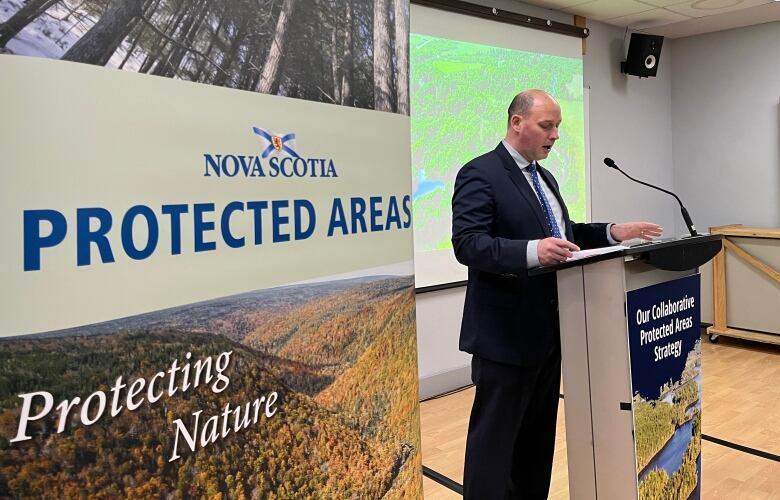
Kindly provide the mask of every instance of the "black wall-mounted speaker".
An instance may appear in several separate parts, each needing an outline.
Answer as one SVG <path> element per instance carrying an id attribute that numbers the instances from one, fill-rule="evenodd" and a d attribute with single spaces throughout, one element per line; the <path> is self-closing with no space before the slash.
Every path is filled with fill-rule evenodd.
<path id="1" fill-rule="evenodd" d="M 657 72 L 664 37 L 662 36 L 632 33 L 629 45 L 627 60 L 621 63 L 621 72 L 627 74 L 642 77 L 655 77 Z"/>

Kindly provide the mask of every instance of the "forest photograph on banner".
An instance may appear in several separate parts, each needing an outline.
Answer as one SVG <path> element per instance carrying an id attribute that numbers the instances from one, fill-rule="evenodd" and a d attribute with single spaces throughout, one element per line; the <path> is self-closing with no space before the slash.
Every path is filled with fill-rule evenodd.
<path id="1" fill-rule="evenodd" d="M 93 64 L 136 72 L 232 88 L 349 106 L 408 114 L 409 105 L 408 82 L 408 0 L 4 0 L 0 0 L 0 53 L 44 57 Z"/>
<path id="2" fill-rule="evenodd" d="M 416 365 L 413 280 L 410 266 L 405 276 L 363 276 L 320 283 L 262 290 L 79 328 L 0 340 L 2 355 L 0 402 L 0 495 L 75 497 L 85 494 L 108 497 L 148 498 L 169 493 L 179 498 L 225 494 L 224 498 L 349 498 L 414 497 L 419 451 L 416 406 Z"/>
<path id="3" fill-rule="evenodd" d="M 0 498 L 208 498 L 213 499 L 422 498 L 422 476 L 415 309 L 408 99 L 408 2 L 399 0 L 0 0 L 0 147 L 4 161 L 0 174 L 0 287 Z"/>

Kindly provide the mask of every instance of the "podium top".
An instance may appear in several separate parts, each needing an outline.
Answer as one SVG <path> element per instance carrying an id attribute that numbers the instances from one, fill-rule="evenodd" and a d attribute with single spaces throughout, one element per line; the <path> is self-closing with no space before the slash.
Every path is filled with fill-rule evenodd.
<path id="1" fill-rule="evenodd" d="M 698 267 L 713 258 L 721 249 L 723 236 L 719 234 L 705 234 L 696 236 L 685 237 L 668 240 L 658 240 L 635 245 L 622 250 L 565 262 L 551 266 L 545 266 L 534 268 L 528 271 L 528 276 L 536 276 L 574 267 L 585 266 L 597 262 L 618 258 L 634 260 L 640 259 L 659 269 L 674 271 L 681 271 Z"/>

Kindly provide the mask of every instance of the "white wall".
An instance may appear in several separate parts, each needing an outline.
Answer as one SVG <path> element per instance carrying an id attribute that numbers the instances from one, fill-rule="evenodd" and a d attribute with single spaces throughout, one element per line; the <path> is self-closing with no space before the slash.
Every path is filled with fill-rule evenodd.
<path id="1" fill-rule="evenodd" d="M 738 223 L 755 226 L 780 227 L 780 75 L 780 22 L 765 24 L 673 40 L 672 121 L 675 185 L 701 233 L 711 226 Z"/>
<path id="2" fill-rule="evenodd" d="M 668 195 L 632 182 L 617 171 L 607 168 L 603 163 L 603 157 L 610 157 L 624 170 L 635 178 L 672 190 L 674 181 L 672 148 L 671 63 L 674 55 L 667 45 L 662 51 L 657 77 L 641 79 L 620 73 L 620 63 L 625 55 L 624 34 L 626 30 L 600 23 L 590 23 L 591 33 L 587 40 L 587 53 L 584 57 L 584 85 L 590 88 L 590 136 L 592 221 L 616 221 L 649 220 L 661 224 L 667 237 L 676 235 L 675 222 L 679 215 L 676 202 Z"/>
<path id="3" fill-rule="evenodd" d="M 584 83 L 590 90 L 590 110 L 592 221 L 623 221 L 639 219 L 658 221 L 667 229 L 673 228 L 676 215 L 674 201 L 661 193 L 656 194 L 641 186 L 635 185 L 601 163 L 603 156 L 610 156 L 636 177 L 671 188 L 673 180 L 672 161 L 670 51 L 664 49 L 657 78 L 641 80 L 619 74 L 619 61 L 624 57 L 623 30 L 605 24 L 589 22 L 591 31 L 584 60 Z M 423 398 L 470 383 L 470 356 L 458 351 L 458 337 L 465 288 L 420 294 L 417 299 L 420 393 Z M 507 0 L 488 2 L 495 7 L 572 24 L 572 15 L 547 10 Z"/>
<path id="4" fill-rule="evenodd" d="M 698 230 L 703 233 L 713 226 L 736 223 L 752 226 L 780 227 L 780 61 L 780 22 L 765 24 L 673 40 L 672 121 L 675 187 L 689 210 Z M 702 321 L 711 323 L 713 319 L 711 269 L 709 264 L 702 267 Z"/>
<path id="5" fill-rule="evenodd" d="M 470 366 L 471 356 L 458 350 L 459 333 L 464 303 L 465 287 L 461 287 L 420 294 L 416 296 L 417 318 L 418 366 L 420 382 L 420 398 L 424 399 L 436 395 L 470 384 Z"/>

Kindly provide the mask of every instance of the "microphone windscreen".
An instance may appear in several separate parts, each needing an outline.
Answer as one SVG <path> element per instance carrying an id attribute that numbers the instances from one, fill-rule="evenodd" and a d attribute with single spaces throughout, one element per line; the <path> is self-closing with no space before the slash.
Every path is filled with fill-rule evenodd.
<path id="1" fill-rule="evenodd" d="M 615 163 L 611 158 L 607 157 L 605 157 L 604 160 L 603 160 L 606 165 L 611 168 L 617 168 L 616 164 Z"/>

